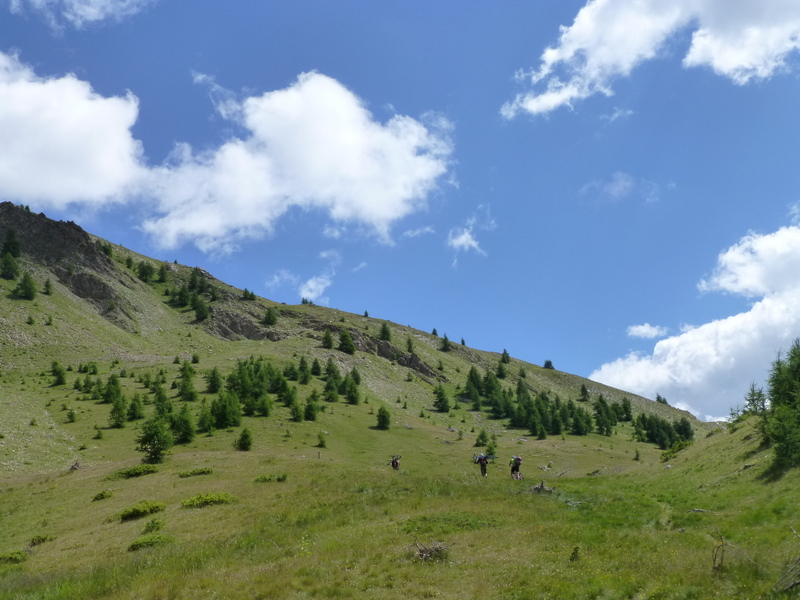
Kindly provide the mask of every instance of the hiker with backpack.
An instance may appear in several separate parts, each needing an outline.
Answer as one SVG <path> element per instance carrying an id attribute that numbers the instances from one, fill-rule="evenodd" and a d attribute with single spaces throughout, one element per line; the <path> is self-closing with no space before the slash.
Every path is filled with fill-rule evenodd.
<path id="1" fill-rule="evenodd" d="M 523 476 L 520 470 L 522 459 L 520 456 L 513 456 L 509 464 L 511 468 L 511 478 L 515 480 L 522 480 Z"/>
<path id="2" fill-rule="evenodd" d="M 488 477 L 487 472 L 488 458 L 482 453 L 474 458 L 474 462 L 480 465 L 481 474 L 484 478 Z"/>

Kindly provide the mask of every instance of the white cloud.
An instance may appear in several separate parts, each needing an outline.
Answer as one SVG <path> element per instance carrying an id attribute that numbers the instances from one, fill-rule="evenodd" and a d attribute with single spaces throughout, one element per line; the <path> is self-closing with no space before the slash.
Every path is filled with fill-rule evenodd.
<path id="1" fill-rule="evenodd" d="M 771 363 L 780 348 L 787 348 L 800 331 L 800 279 L 797 275 L 800 264 L 800 228 L 791 226 L 766 235 L 750 234 L 720 254 L 716 268 L 710 277 L 699 284 L 701 291 L 718 291 L 759 298 L 748 311 L 698 326 L 656 343 L 651 355 L 632 354 L 603 365 L 590 375 L 591 379 L 650 397 L 659 392 L 674 404 L 687 407 L 701 417 L 726 415 L 730 407 L 739 404 L 750 383 L 763 381 Z"/>
<path id="2" fill-rule="evenodd" d="M 502 114 L 509 119 L 522 112 L 542 114 L 599 93 L 609 96 L 613 94 L 611 86 L 616 78 L 628 76 L 636 66 L 663 54 L 670 38 L 688 29 L 693 30 L 691 44 L 683 60 L 684 67 L 707 66 L 738 84 L 744 84 L 753 79 L 765 79 L 785 67 L 790 53 L 800 48 L 800 3 L 789 0 L 589 0 L 577 14 L 571 27 L 562 26 L 558 43 L 542 52 L 539 69 L 518 74 L 518 79 L 530 82 L 532 89 L 502 107 Z"/>
<path id="3" fill-rule="evenodd" d="M 325 304 L 328 302 L 327 298 L 322 297 L 322 295 L 325 291 L 333 282 L 332 277 L 328 275 L 324 274 L 322 275 L 314 276 L 302 284 L 299 289 L 299 293 L 301 297 L 315 302 L 319 302 Z"/>
<path id="4" fill-rule="evenodd" d="M 638 178 L 624 172 L 616 171 L 608 181 L 594 180 L 584 185 L 578 192 L 582 195 L 594 197 L 598 202 L 607 203 L 617 203 L 632 197 L 640 199 L 648 203 L 660 201 L 660 186 L 655 182 L 642 178 Z"/>
<path id="5" fill-rule="evenodd" d="M 0 176 L 0 197 L 37 204 L 42 207 L 64 208 L 73 203 L 96 205 L 120 199 L 139 182 L 144 172 L 141 162 L 141 144 L 132 137 L 130 129 L 138 117 L 138 100 L 131 94 L 121 97 L 103 97 L 94 92 L 89 84 L 70 74 L 62 77 L 42 78 L 35 75 L 31 68 L 20 62 L 17 56 L 0 53 Z"/>
<path id="6" fill-rule="evenodd" d="M 480 205 L 476 210 L 475 214 L 468 219 L 465 225 L 452 228 L 448 234 L 447 246 L 458 252 L 472 250 L 482 255 L 487 254 L 480 246 L 474 234 L 475 229 L 491 231 L 497 226 L 490 213 L 488 205 Z"/>
<path id="7" fill-rule="evenodd" d="M 448 235 L 447 245 L 451 248 L 457 251 L 464 251 L 473 250 L 480 254 L 486 254 L 480 247 L 478 242 L 473 235 L 472 230 L 472 226 L 468 227 L 456 227 L 451 230 Z"/>
<path id="8" fill-rule="evenodd" d="M 160 216 L 147 221 L 143 227 L 166 247 L 173 247 L 192 240 L 203 250 L 229 251 L 238 239 L 258 236 L 271 231 L 276 220 L 291 207 L 325 210 L 337 224 L 354 222 L 365 226 L 381 240 L 389 243 L 392 223 L 424 207 L 427 199 L 448 169 L 452 148 L 446 131 L 434 125 L 427 126 L 407 116 L 394 116 L 385 125 L 374 121 L 360 99 L 334 79 L 313 72 L 302 74 L 291 87 L 244 100 L 235 106 L 228 100 L 217 107 L 221 115 L 234 119 L 249 132 L 248 138 L 233 138 L 214 151 L 195 155 L 188 146 L 177 147 L 171 164 L 155 170 L 151 183 L 151 194 L 158 199 Z"/>
<path id="9" fill-rule="evenodd" d="M 62 28 L 64 21 L 77 28 L 81 28 L 89 24 L 102 22 L 107 20 L 118 21 L 137 13 L 157 0 L 10 0 L 10 8 L 12 13 L 21 14 L 30 9 L 43 15 L 50 25 L 56 28 Z"/>
<path id="10" fill-rule="evenodd" d="M 651 325 L 648 323 L 640 325 L 632 325 L 627 328 L 627 334 L 629 337 L 633 337 L 649 339 L 660 337 L 664 337 L 668 333 L 668 329 L 665 327 Z"/>
<path id="11" fill-rule="evenodd" d="M 177 144 L 164 165 L 146 168 L 141 143 L 130 134 L 138 116 L 138 100 L 131 92 L 122 97 L 102 97 L 73 75 L 41 78 L 15 56 L 0 53 L 0 197 L 45 208 L 99 207 L 112 202 L 137 200 L 154 203 L 155 210 L 142 226 L 165 249 L 191 241 L 204 251 L 223 253 L 235 250 L 243 239 L 260 237 L 272 231 L 275 222 L 291 208 L 325 211 L 333 223 L 325 228 L 326 235 L 335 236 L 351 224 L 389 244 L 392 224 L 423 207 L 447 172 L 452 149 L 447 121 L 431 115 L 429 125 L 399 114 L 383 124 L 374 121 L 360 99 L 338 82 L 319 73 L 303 73 L 291 87 L 238 101 L 207 77 L 195 74 L 195 80 L 208 85 L 218 113 L 246 130 L 244 138 L 232 137 L 217 148 L 197 153 L 187 144 Z"/>
<path id="12" fill-rule="evenodd" d="M 404 236 L 413 238 L 422 236 L 423 235 L 431 234 L 435 233 L 435 229 L 431 226 L 426 226 L 411 230 L 408 230 L 403 233 Z"/>
<path id="13" fill-rule="evenodd" d="M 288 284 L 292 286 L 298 285 L 299 279 L 296 275 L 285 269 L 281 269 L 274 274 L 269 280 L 265 281 L 265 286 L 269 289 L 276 289 Z"/>

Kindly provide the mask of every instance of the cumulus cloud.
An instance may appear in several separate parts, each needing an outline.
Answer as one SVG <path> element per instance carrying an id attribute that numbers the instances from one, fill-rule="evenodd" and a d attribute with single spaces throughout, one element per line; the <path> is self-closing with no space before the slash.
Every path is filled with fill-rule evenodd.
<path id="1" fill-rule="evenodd" d="M 627 336 L 632 337 L 650 339 L 659 337 L 663 337 L 668 333 L 668 329 L 665 327 L 651 325 L 648 323 L 640 325 L 632 325 L 627 328 Z"/>
<path id="2" fill-rule="evenodd" d="M 157 0 L 10 0 L 10 9 L 13 14 L 22 14 L 29 10 L 41 14 L 48 22 L 52 26 L 57 29 L 62 29 L 65 23 L 77 28 L 82 28 L 87 25 L 104 21 L 119 21 L 137 13 Z"/>
<path id="3" fill-rule="evenodd" d="M 610 0 L 590 0 L 580 10 L 571 26 L 562 26 L 558 42 L 541 53 L 539 69 L 518 73 L 518 80 L 530 83 L 531 89 L 503 106 L 501 112 L 508 119 L 521 113 L 542 114 L 563 106 L 568 106 L 595 94 L 613 95 L 612 84 L 615 79 L 628 76 L 637 65 L 664 54 L 669 41 L 677 34 L 692 30 L 691 44 L 683 60 L 684 67 L 707 67 L 741 85 L 755 79 L 766 79 L 786 66 L 790 54 L 800 47 L 800 4 L 790 0 Z"/>
<path id="4" fill-rule="evenodd" d="M 448 234 L 447 242 L 447 246 L 456 251 L 456 259 L 453 260 L 456 265 L 457 255 L 459 252 L 474 251 L 479 254 L 486 255 L 485 251 L 481 248 L 474 234 L 475 230 L 478 229 L 489 231 L 495 228 L 496 224 L 490 213 L 488 205 L 480 205 L 472 216 L 467 219 L 465 225 L 461 226 L 453 227 Z"/>
<path id="5" fill-rule="evenodd" d="M 314 72 L 302 74 L 292 86 L 233 104 L 228 100 L 217 106 L 221 115 L 234 120 L 249 133 L 246 138 L 233 138 L 210 152 L 195 153 L 187 145 L 177 147 L 170 164 L 154 170 L 150 190 L 158 202 L 159 216 L 145 221 L 144 228 L 165 247 L 173 247 L 192 240 L 203 250 L 228 251 L 234 248 L 237 239 L 255 237 L 271 231 L 276 220 L 291 207 L 325 210 L 335 223 L 354 222 L 366 227 L 383 242 L 391 242 L 390 227 L 396 221 L 424 207 L 428 196 L 437 188 L 439 179 L 448 171 L 452 147 L 441 120 L 426 125 L 408 116 L 396 115 L 383 125 L 373 119 L 359 98 L 333 78 Z"/>
<path id="6" fill-rule="evenodd" d="M 710 277 L 701 281 L 697 287 L 704 292 L 723 292 L 757 299 L 748 311 L 692 328 L 683 328 L 682 333 L 657 342 L 651 355 L 633 353 L 604 365 L 591 374 L 589 378 L 650 397 L 658 393 L 668 398 L 672 404 L 690 410 L 699 416 L 709 418 L 727 416 L 730 407 L 740 404 L 750 382 L 762 382 L 778 350 L 789 346 L 800 330 L 800 279 L 797 275 L 800 264 L 800 227 L 790 226 L 768 234 L 749 234 L 733 246 L 722 252 Z"/>
<path id="7" fill-rule="evenodd" d="M 120 199 L 141 180 L 144 170 L 141 163 L 142 145 L 132 137 L 130 130 L 138 117 L 138 100 L 130 93 L 122 97 L 103 97 L 94 92 L 90 85 L 70 74 L 62 77 L 40 78 L 16 56 L 0 53 L 0 187 L 0 197 L 33 203 L 43 207 L 63 208 L 74 203 L 96 205 Z"/>
<path id="8" fill-rule="evenodd" d="M 218 147 L 199 152 L 179 142 L 164 165 L 146 167 L 142 146 L 130 133 L 138 117 L 138 100 L 131 92 L 122 97 L 103 97 L 72 74 L 49 78 L 39 77 L 15 55 L 0 54 L 0 197 L 45 208 L 98 207 L 117 201 L 142 201 L 155 207 L 142 226 L 162 248 L 170 248 L 189 242 L 208 252 L 224 253 L 236 250 L 241 240 L 270 234 L 276 221 L 292 207 L 325 212 L 333 222 L 324 229 L 326 235 L 335 237 L 351 224 L 390 244 L 393 223 L 422 208 L 448 171 L 452 149 L 447 121 L 432 115 L 427 125 L 410 117 L 395 114 L 386 124 L 375 121 L 360 99 L 337 81 L 318 73 L 303 73 L 291 87 L 238 101 L 206 76 L 195 75 L 195 80 L 208 85 L 219 115 L 239 126 L 245 135 L 229 139 Z"/>
<path id="9" fill-rule="evenodd" d="M 594 180 L 584 185 L 579 191 L 581 195 L 591 197 L 601 203 L 614 204 L 630 198 L 637 198 L 649 203 L 660 201 L 660 186 L 655 182 L 642 178 L 638 178 L 624 172 L 618 171 L 612 174 L 610 180 Z"/>

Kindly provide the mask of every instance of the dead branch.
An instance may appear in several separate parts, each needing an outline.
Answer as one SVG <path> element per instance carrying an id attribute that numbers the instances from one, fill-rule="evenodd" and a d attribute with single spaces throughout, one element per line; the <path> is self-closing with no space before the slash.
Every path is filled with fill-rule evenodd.
<path id="1" fill-rule="evenodd" d="M 443 542 L 433 541 L 430 542 L 430 546 L 427 546 L 416 539 L 415 541 L 408 549 L 415 553 L 415 557 L 419 560 L 424 561 L 437 561 L 446 559 L 450 548 L 453 544 L 447 544 Z"/>
<path id="2" fill-rule="evenodd" d="M 786 570 L 776 583 L 774 587 L 775 591 L 788 591 L 800 585 L 800 555 L 789 564 Z M 790 530 L 794 533 L 796 537 L 800 537 L 800 533 L 799 535 L 791 525 Z"/>

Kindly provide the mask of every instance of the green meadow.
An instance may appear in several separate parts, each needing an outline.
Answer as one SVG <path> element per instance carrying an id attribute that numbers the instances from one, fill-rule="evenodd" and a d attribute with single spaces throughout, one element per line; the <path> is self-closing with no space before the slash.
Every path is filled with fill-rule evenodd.
<path id="1" fill-rule="evenodd" d="M 472 366 L 484 375 L 499 369 L 504 357 L 456 343 L 443 352 L 441 337 L 389 321 L 307 304 L 288 306 L 249 296 L 204 274 L 211 316 L 200 320 L 192 308 L 175 303 L 176 290 L 197 275 L 188 267 L 155 261 L 93 238 L 105 250 L 93 258 L 84 247 L 72 254 L 76 266 L 23 256 L 19 262 L 40 283 L 51 278 L 53 291 L 25 301 L 11 293 L 16 282 L 0 281 L 0 598 L 16 600 L 270 598 L 617 599 L 796 598 L 800 481 L 797 471 L 771 471 L 772 449 L 763 446 L 752 419 L 731 425 L 691 422 L 695 440 L 683 450 L 667 455 L 654 444 L 638 441 L 631 422 L 619 421 L 608 435 L 534 435 L 463 399 Z M 161 462 L 149 461 L 136 447 L 144 423 L 159 410 L 151 382 L 159 379 L 175 415 L 186 407 L 195 424 L 221 393 L 208 391 L 208 373 L 214 368 L 226 379 L 251 356 L 287 373 L 303 359 L 336 366 L 341 374 L 360 373 L 355 402 L 320 400 L 316 420 L 306 420 L 272 391 L 265 396 L 269 414 L 244 415 L 239 424 L 197 432 L 192 440 L 172 445 Z M 675 421 L 688 415 L 671 407 L 510 357 L 498 384 L 506 391 L 524 388 L 590 409 L 601 394 L 609 402 L 630 401 L 634 416 L 644 413 Z M 137 396 L 144 400 L 144 418 L 111 423 L 112 404 L 101 397 L 113 377 L 128 405 Z M 313 375 L 306 384 L 289 378 L 299 407 L 326 393 L 324 375 Z M 478 433 L 485 431 L 497 451 L 484 480 L 473 460 Z M 146 260 L 169 266 L 168 279 L 142 282 L 135 266 Z M 348 331 L 356 347 L 352 354 L 326 345 L 325 333 Z M 185 364 L 193 369 L 194 400 L 180 394 Z M 523 481 L 511 480 L 508 463 L 513 454 L 522 456 Z M 434 409 L 438 386 L 448 398 L 450 410 Z M 236 449 L 245 428 L 252 435 L 250 450 Z M 378 428 L 379 409 L 389 410 L 389 429 Z M 278 321 L 267 325 L 263 315 L 272 308 Z M 393 455 L 401 455 L 399 471 L 388 466 Z M 63 369 L 64 382 L 56 382 L 54 362 Z M 590 400 L 579 401 L 582 386 Z"/>

